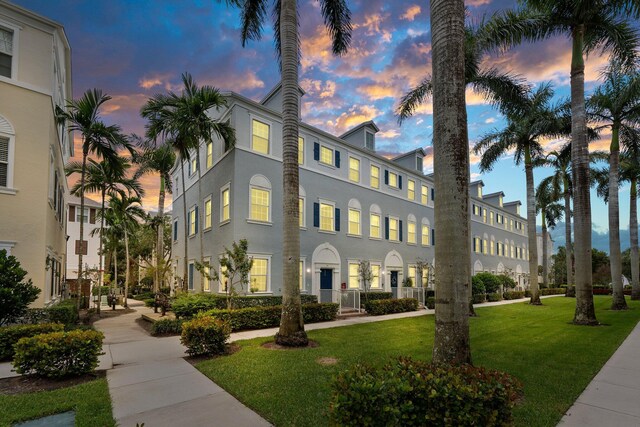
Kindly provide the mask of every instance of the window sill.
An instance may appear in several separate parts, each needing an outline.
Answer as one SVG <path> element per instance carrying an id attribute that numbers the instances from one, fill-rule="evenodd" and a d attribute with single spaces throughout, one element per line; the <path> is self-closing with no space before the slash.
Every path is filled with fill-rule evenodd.
<path id="1" fill-rule="evenodd" d="M 383 240 L 379 237 L 369 237 L 370 240 L 380 241 Z"/>
<path id="2" fill-rule="evenodd" d="M 318 232 L 321 233 L 327 234 L 331 234 L 335 235 L 336 233 L 336 231 L 324 230 L 318 229 Z"/>
<path id="3" fill-rule="evenodd" d="M 195 234 L 191 234 L 187 237 L 189 237 L 189 239 L 195 238 L 196 237 L 198 233 L 193 233 Z"/>
<path id="4" fill-rule="evenodd" d="M 203 229 L 203 233 L 206 233 L 212 230 L 212 227 L 210 226 L 208 227 Z"/>
<path id="5" fill-rule="evenodd" d="M 222 226 L 230 223 L 230 219 L 228 219 L 220 222 L 220 226 Z"/>
<path id="6" fill-rule="evenodd" d="M 16 195 L 18 191 L 19 190 L 7 187 L 0 187 L 0 194 Z"/>
<path id="7" fill-rule="evenodd" d="M 407 245 L 412 246 L 417 246 L 417 243 L 413 243 L 407 242 Z"/>
<path id="8" fill-rule="evenodd" d="M 301 225 L 300 230 L 306 231 L 307 229 L 307 227 L 306 226 L 302 226 Z"/>
<path id="9" fill-rule="evenodd" d="M 268 221 L 262 221 L 250 219 L 247 219 L 246 222 L 250 224 L 262 225 L 267 226 L 272 226 L 273 224 L 272 222 Z"/>
<path id="10" fill-rule="evenodd" d="M 331 169 L 336 169 L 336 167 L 332 164 L 325 163 L 321 161 L 318 161 L 318 163 L 319 165 L 327 167 Z"/>
<path id="11" fill-rule="evenodd" d="M 361 240 L 362 236 L 361 234 L 351 234 L 347 233 L 347 236 L 349 237 L 356 238 L 360 238 Z"/>

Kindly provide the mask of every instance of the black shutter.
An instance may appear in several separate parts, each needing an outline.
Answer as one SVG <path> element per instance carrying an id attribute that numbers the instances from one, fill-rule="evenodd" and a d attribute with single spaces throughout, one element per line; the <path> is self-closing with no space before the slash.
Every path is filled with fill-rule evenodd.
<path id="1" fill-rule="evenodd" d="M 388 216 L 386 217 L 385 218 L 385 239 L 388 240 L 389 238 L 389 220 Z"/>
<path id="2" fill-rule="evenodd" d="M 402 176 L 400 175 L 398 175 L 398 185 L 399 189 L 402 189 Z"/>
<path id="3" fill-rule="evenodd" d="M 389 183 L 389 174 L 388 170 L 385 170 L 384 173 L 384 181 L 385 185 L 388 185 Z"/>
<path id="4" fill-rule="evenodd" d="M 435 229 L 433 229 L 431 230 L 431 234 L 432 246 L 436 245 L 435 244 Z"/>
<path id="5" fill-rule="evenodd" d="M 314 151 L 313 149 L 314 155 L 314 160 L 319 161 L 320 157 L 320 147 L 319 143 L 315 142 L 314 145 Z"/>
<path id="6" fill-rule="evenodd" d="M 336 168 L 340 168 L 340 152 L 336 150 L 335 153 L 335 166 Z"/>
<path id="7" fill-rule="evenodd" d="M 173 239 L 176 240 L 178 239 L 178 222 L 176 221 L 174 221 L 173 226 L 174 224 L 173 231 Z"/>
<path id="8" fill-rule="evenodd" d="M 340 210 L 339 208 L 335 208 L 335 216 L 334 220 L 335 224 L 335 231 L 340 231 Z"/>
<path id="9" fill-rule="evenodd" d="M 435 189 L 433 188 L 431 188 L 431 200 L 434 201 L 435 197 Z"/>
<path id="10" fill-rule="evenodd" d="M 399 230 L 398 236 L 399 234 L 399 241 L 402 242 L 403 240 L 403 224 L 402 220 L 399 220 Z"/>
<path id="11" fill-rule="evenodd" d="M 69 222 L 75 222 L 76 208 L 74 205 L 70 205 L 69 208 Z"/>
<path id="12" fill-rule="evenodd" d="M 320 213 L 320 208 L 319 203 L 314 203 L 313 212 L 313 226 L 315 227 L 319 227 L 320 225 L 320 217 L 319 219 Z"/>
<path id="13" fill-rule="evenodd" d="M 198 206 L 195 206 L 195 233 L 198 233 L 199 219 Z"/>

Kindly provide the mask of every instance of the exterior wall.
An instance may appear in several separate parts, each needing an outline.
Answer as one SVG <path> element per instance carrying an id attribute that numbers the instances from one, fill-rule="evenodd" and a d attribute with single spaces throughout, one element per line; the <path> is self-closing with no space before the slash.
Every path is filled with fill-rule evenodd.
<path id="1" fill-rule="evenodd" d="M 97 215 L 101 207 L 99 203 L 93 201 L 85 197 L 85 208 L 89 208 L 89 218 L 84 226 L 84 240 L 87 241 L 87 254 L 83 256 L 83 269 L 85 265 L 92 269 L 98 269 L 100 264 L 99 248 L 100 244 L 99 233 L 91 237 L 91 231 L 100 229 L 100 222 Z M 77 277 L 78 269 L 78 256 L 75 251 L 76 240 L 79 240 L 80 232 L 80 222 L 76 220 L 80 207 L 80 203 L 79 198 L 74 197 L 69 202 L 66 212 L 67 226 L 67 233 L 69 237 L 66 244 L 67 256 L 66 268 L 67 276 L 72 279 Z M 71 216 L 72 205 L 74 210 L 74 217 Z M 93 216 L 94 222 L 90 222 Z"/>

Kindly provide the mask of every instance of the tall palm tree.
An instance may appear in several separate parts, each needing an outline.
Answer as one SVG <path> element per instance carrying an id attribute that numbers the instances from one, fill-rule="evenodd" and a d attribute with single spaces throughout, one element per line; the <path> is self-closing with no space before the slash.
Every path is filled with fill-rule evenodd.
<path id="1" fill-rule="evenodd" d="M 170 174 L 176 161 L 176 157 L 174 149 L 170 144 L 166 143 L 162 144 L 158 147 L 154 147 L 150 142 L 146 141 L 141 144 L 142 152 L 134 158 L 134 162 L 139 166 L 134 176 L 138 178 L 146 174 L 157 174 L 160 180 L 157 217 L 158 220 L 162 225 L 164 217 L 164 213 L 165 193 L 172 194 L 172 182 Z M 164 231 L 162 226 L 157 226 L 156 255 L 158 266 L 161 260 L 164 262 Z M 161 279 L 159 275 L 159 268 L 156 267 L 154 277 L 154 292 L 158 292 L 162 286 Z"/>
<path id="2" fill-rule="evenodd" d="M 85 172 L 84 192 L 95 193 L 100 193 L 101 199 L 101 208 L 100 212 L 104 212 L 105 206 L 106 196 L 112 197 L 124 189 L 130 192 L 134 192 L 139 196 L 143 195 L 144 191 L 139 182 L 135 179 L 127 178 L 127 170 L 132 166 L 126 157 L 117 157 L 114 159 L 104 159 L 99 162 L 93 159 L 88 159 Z M 99 242 L 99 251 L 100 257 L 99 261 L 98 292 L 98 301 L 100 301 L 103 278 L 103 243 L 104 215 L 100 215 Z M 70 162 L 66 168 L 66 174 L 69 175 L 76 173 L 80 173 L 82 166 L 81 162 Z M 71 189 L 70 192 L 76 196 L 80 195 L 82 187 L 78 181 Z M 98 316 L 100 313 L 100 303 L 98 302 L 97 309 Z"/>
<path id="3" fill-rule="evenodd" d="M 589 165 L 587 126 L 584 89 L 585 64 L 584 55 L 596 51 L 609 52 L 628 66 L 636 61 L 637 33 L 625 20 L 640 17 L 640 3 L 636 0 L 523 0 L 524 7 L 516 11 L 509 11 L 496 15 L 484 26 L 482 42 L 490 46 L 505 48 L 527 41 L 537 41 L 559 35 L 568 36 L 572 42 L 572 55 L 570 79 L 571 87 L 572 155 L 574 190 L 574 204 L 576 308 L 573 323 L 583 325 L 597 324 L 592 291 L 591 245 L 591 219 Z"/>
<path id="4" fill-rule="evenodd" d="M 553 181 L 554 177 L 550 176 L 542 180 L 539 184 L 536 190 L 536 213 L 541 213 L 542 235 L 542 249 L 543 283 L 545 287 L 548 287 L 549 268 L 548 261 L 548 246 L 547 242 L 548 236 L 548 229 L 554 229 L 558 221 L 562 219 L 563 213 L 563 205 L 558 202 L 562 194 L 554 186 Z"/>
<path id="5" fill-rule="evenodd" d="M 524 163 L 526 182 L 527 204 L 527 224 L 529 255 L 529 279 L 531 294 L 530 304 L 541 305 L 537 274 L 538 269 L 535 192 L 533 169 L 536 162 L 540 162 L 543 157 L 542 138 L 564 136 L 568 132 L 567 125 L 566 106 L 562 104 L 556 105 L 551 105 L 551 100 L 554 95 L 554 91 L 549 84 L 544 84 L 524 97 L 515 108 L 510 108 L 506 114 L 507 126 L 501 130 L 495 130 L 483 136 L 473 149 L 476 154 L 482 153 L 480 168 L 482 172 L 491 170 L 497 161 L 511 150 L 514 150 L 514 160 L 517 165 Z"/>
<path id="6" fill-rule="evenodd" d="M 201 166 L 199 150 L 202 142 L 212 143 L 214 134 L 223 141 L 226 148 L 235 145 L 235 131 L 228 121 L 222 122 L 210 117 L 207 112 L 211 110 L 218 110 L 226 106 L 226 100 L 216 88 L 207 85 L 199 87 L 194 81 L 190 74 L 186 73 L 182 75 L 183 88 L 181 93 L 177 94 L 171 91 L 167 94 L 156 94 L 141 108 L 141 116 L 149 120 L 147 131 L 148 136 L 152 141 L 162 136 L 166 142 L 171 144 L 177 153 L 180 163 L 182 178 L 182 189 L 184 221 L 184 284 L 186 285 L 188 277 L 187 237 L 188 233 L 186 209 L 186 191 L 184 175 L 184 161 L 190 161 L 192 153 L 195 153 L 198 176 L 198 207 L 202 199 L 201 190 Z M 200 262 L 204 263 L 202 236 L 202 225 L 198 229 L 200 248 Z M 200 292 L 204 290 L 204 276 L 201 274 Z M 198 217 L 203 213 L 198 208 Z M 199 219 L 198 224 L 203 224 Z"/>
<path id="7" fill-rule="evenodd" d="M 617 61 L 613 61 L 603 74 L 604 82 L 596 88 L 586 105 L 589 115 L 602 124 L 600 128 L 610 128 L 612 133 L 609 154 L 608 214 L 609 224 L 609 237 L 610 263 L 613 291 L 612 310 L 623 310 L 628 308 L 624 295 L 622 279 L 622 264 L 620 243 L 619 204 L 618 190 L 620 154 L 620 131 L 624 128 L 632 126 L 632 122 L 640 119 L 640 74 L 637 70 L 627 71 Z"/>
<path id="8" fill-rule="evenodd" d="M 112 259 L 113 258 L 114 269 L 115 269 L 113 277 L 111 281 L 111 292 L 113 293 L 114 288 L 117 287 L 118 274 L 117 263 L 117 252 L 124 237 L 121 232 L 123 231 L 117 226 L 117 219 L 113 212 L 106 210 L 100 212 L 101 220 L 104 218 L 105 228 L 103 234 L 103 249 L 106 255 L 105 260 L 105 271 L 110 272 Z M 96 229 L 91 232 L 95 233 Z"/>
<path id="9" fill-rule="evenodd" d="M 109 210 L 114 214 L 115 226 L 121 230 L 124 237 L 126 264 L 125 278 L 124 307 L 127 307 L 127 298 L 129 286 L 130 274 L 129 239 L 129 235 L 139 226 L 139 221 L 146 219 L 146 214 L 141 206 L 141 199 L 136 196 L 131 196 L 121 193 L 109 199 Z"/>
<path id="10" fill-rule="evenodd" d="M 59 123 L 68 125 L 69 130 L 80 132 L 82 140 L 82 163 L 80 171 L 80 203 L 81 217 L 84 217 L 84 192 L 85 176 L 87 159 L 90 154 L 108 160 L 114 160 L 118 155 L 117 150 L 119 146 L 125 145 L 125 141 L 118 126 L 113 125 L 107 126 L 100 119 L 100 109 L 111 97 L 103 94 L 101 90 L 93 89 L 87 91 L 80 99 L 68 101 L 65 109 L 56 106 L 56 119 Z M 78 260 L 78 291 L 80 294 L 83 263 L 83 251 L 79 249 Z M 80 223 L 79 238 L 80 242 L 84 242 L 84 219 Z M 80 304 L 80 297 L 77 302 Z"/>
<path id="11" fill-rule="evenodd" d="M 465 82 L 475 92 L 494 104 L 499 105 L 510 104 L 519 101 L 528 88 L 523 83 L 522 78 L 507 72 L 501 71 L 494 67 L 484 68 L 480 65 L 483 57 L 487 52 L 477 42 L 477 29 L 466 25 L 465 30 Z M 396 110 L 399 124 L 413 115 L 416 109 L 431 98 L 433 91 L 433 85 L 431 76 L 427 76 L 422 81 L 403 96 Z"/>
<path id="12" fill-rule="evenodd" d="M 283 129 L 282 134 L 283 168 L 283 306 L 280 327 L 275 339 L 278 344 L 289 346 L 305 346 L 309 343 L 304 328 L 298 283 L 300 254 L 299 231 L 299 169 L 298 160 L 299 110 L 299 98 L 298 69 L 300 59 L 297 0 L 275 0 L 272 14 L 276 52 L 280 61 L 280 67 L 282 79 L 282 115 Z M 339 55 L 346 53 L 351 39 L 351 15 L 345 0 L 320 0 L 321 13 L 332 40 L 332 49 L 334 54 Z M 268 0 L 227 0 L 227 4 L 234 5 L 242 10 L 242 27 L 241 34 L 243 47 L 249 40 L 260 40 L 267 13 Z"/>

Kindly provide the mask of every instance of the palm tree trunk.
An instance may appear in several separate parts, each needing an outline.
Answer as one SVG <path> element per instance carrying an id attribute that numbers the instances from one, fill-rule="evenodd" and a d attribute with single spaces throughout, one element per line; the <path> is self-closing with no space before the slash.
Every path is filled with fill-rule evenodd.
<path id="1" fill-rule="evenodd" d="M 567 295 L 573 295 L 574 293 L 569 289 L 573 287 L 572 255 L 572 245 L 571 226 L 572 222 L 571 215 L 571 208 L 570 204 L 571 200 L 571 196 L 569 188 L 569 182 L 566 176 L 563 178 L 564 198 L 565 232 L 565 249 L 566 255 L 565 259 L 566 267 L 566 273 Z"/>
<path id="2" fill-rule="evenodd" d="M 118 273 L 117 254 L 117 246 L 114 250 L 114 280 L 111 282 L 115 285 L 116 289 L 118 285 L 117 279 L 118 281 Z"/>
<path id="3" fill-rule="evenodd" d="M 548 251 L 547 239 L 548 233 L 545 215 L 542 211 L 542 252 L 543 274 L 543 284 L 545 288 L 548 288 L 548 278 L 549 274 L 548 269 L 548 259 L 547 261 Z"/>
<path id="4" fill-rule="evenodd" d="M 128 306 L 128 301 L 127 303 L 129 285 L 130 271 L 129 249 L 128 240 L 128 236 L 127 225 L 125 222 L 124 226 L 125 248 L 125 256 L 126 260 L 125 269 L 125 282 L 124 303 L 124 307 L 127 308 Z"/>
<path id="5" fill-rule="evenodd" d="M 593 299 L 592 276 L 591 216 L 590 199 L 589 157 L 587 141 L 586 112 L 584 90 L 584 24 L 573 29 L 572 40 L 571 86 L 572 140 L 572 146 L 571 150 L 574 191 L 574 244 L 576 300 L 576 308 L 573 323 L 581 325 L 592 325 L 597 324 Z"/>
<path id="6" fill-rule="evenodd" d="M 630 199 L 630 232 L 631 254 L 632 289 L 631 300 L 640 300 L 640 282 L 639 278 L 640 274 L 640 260 L 638 246 L 638 231 L 637 208 L 637 178 L 631 178 Z"/>
<path id="7" fill-rule="evenodd" d="M 196 157 L 198 176 L 198 188 L 197 213 L 198 217 L 197 221 L 198 227 L 200 259 L 200 263 L 204 266 L 203 243 L 203 233 L 204 223 L 200 220 L 203 216 L 200 207 L 200 203 L 202 199 L 201 184 L 201 169 L 199 145 L 196 148 Z M 201 271 L 200 276 L 200 292 L 204 292 L 204 285 L 205 277 Z"/>
<path id="8" fill-rule="evenodd" d="M 104 222 L 105 200 L 105 190 L 103 187 L 101 197 L 101 222 L 100 227 L 99 258 L 99 280 L 98 301 L 97 310 L 98 317 L 100 316 L 101 294 L 103 283 L 103 277 L 104 273 L 103 268 L 103 240 Z"/>
<path id="9" fill-rule="evenodd" d="M 619 124 L 614 122 L 612 129 L 612 138 L 610 147 L 609 168 L 609 194 L 608 203 L 609 231 L 610 263 L 613 295 L 611 310 L 626 310 L 628 307 L 624 295 L 622 279 L 622 267 L 620 243 L 619 216 L 619 196 L 618 192 L 619 180 Z"/>
<path id="10" fill-rule="evenodd" d="M 306 346 L 308 341 L 303 322 L 299 284 L 300 241 L 299 236 L 299 166 L 297 161 L 299 124 L 298 59 L 298 41 L 297 0 L 282 0 L 280 17 L 282 88 L 283 98 L 282 102 L 283 120 L 283 277 L 283 304 L 279 331 L 275 337 L 276 343 L 288 346 Z"/>
<path id="11" fill-rule="evenodd" d="M 182 290 L 187 292 L 188 288 L 188 251 L 187 247 L 188 239 L 188 224 L 186 198 L 186 190 L 184 174 L 184 159 L 181 159 L 181 169 L 182 187 L 183 207 L 184 229 L 184 242 L 183 279 Z"/>
<path id="12" fill-rule="evenodd" d="M 525 168 L 526 182 L 527 204 L 527 221 L 528 235 L 529 257 L 529 284 L 531 295 L 530 304 L 537 305 L 541 305 L 538 282 L 538 263 L 537 240 L 536 218 L 535 193 L 533 169 L 530 147 L 526 145 L 525 152 Z"/>
<path id="13" fill-rule="evenodd" d="M 161 172 L 158 208 L 159 227 L 157 231 L 156 252 L 156 268 L 154 278 L 154 292 L 159 292 L 162 286 L 161 279 L 159 272 L 161 264 L 164 268 L 165 257 L 164 259 L 164 213 L 165 191 L 165 181 L 164 176 Z"/>
<path id="14" fill-rule="evenodd" d="M 79 235 L 80 245 L 78 253 L 78 263 L 77 286 L 77 307 L 80 308 L 82 299 L 82 285 L 83 281 L 82 276 L 83 270 L 82 272 L 83 250 L 84 224 L 84 213 L 85 199 L 84 190 L 85 182 L 86 164 L 88 153 L 87 148 L 83 148 L 83 154 L 81 174 L 80 195 L 80 208 L 81 216 Z"/>
<path id="15" fill-rule="evenodd" d="M 469 198 L 469 152 L 465 98 L 465 70 L 464 25 L 465 15 L 464 0 L 432 0 L 430 4 L 432 40 L 434 127 L 433 133 L 435 189 L 438 195 L 438 201 L 435 206 L 435 226 L 438 231 L 435 244 L 436 269 L 435 282 L 436 295 L 435 312 L 435 334 L 433 350 L 433 362 L 438 363 L 456 364 L 471 363 L 469 332 L 469 310 L 471 273 L 470 244 L 470 220 L 468 212 Z"/>

